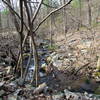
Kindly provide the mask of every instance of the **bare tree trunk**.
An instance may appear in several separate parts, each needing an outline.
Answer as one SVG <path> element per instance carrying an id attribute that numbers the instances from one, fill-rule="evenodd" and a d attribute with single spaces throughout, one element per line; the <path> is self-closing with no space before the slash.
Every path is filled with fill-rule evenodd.
<path id="1" fill-rule="evenodd" d="M 23 74 L 23 54 L 22 43 L 24 36 L 22 32 L 23 30 L 23 19 L 22 14 L 21 17 L 22 17 L 21 20 L 21 29 L 20 31 L 20 26 L 18 21 L 14 12 L 9 8 L 9 10 L 11 14 L 12 18 L 14 22 L 14 24 L 18 33 L 19 33 L 20 39 L 20 44 L 21 58 L 21 63 L 22 61 L 21 66 L 21 78 Z M 7 2 L 10 6 L 11 5 L 11 1 L 9 0 L 7 0 Z M 4 3 L 6 2 L 4 1 L 3 1 Z M 23 4 L 19 5 L 22 6 L 22 5 Z M 21 9 L 23 9 L 22 7 Z M 22 12 L 21 11 L 21 13 L 22 13 Z"/>
<path id="2" fill-rule="evenodd" d="M 79 0 L 79 6 L 80 10 L 79 8 L 80 12 L 80 18 L 79 27 L 82 27 L 82 0 Z"/>
<path id="3" fill-rule="evenodd" d="M 21 27 L 19 32 L 20 34 L 20 40 L 21 52 L 21 77 L 23 77 L 23 72 L 24 74 L 23 67 L 23 47 L 22 46 L 23 38 L 22 33 L 23 35 L 23 2 L 24 1 L 20 0 L 20 5 L 19 3 L 20 7 L 20 11 L 21 21 Z"/>
<path id="4" fill-rule="evenodd" d="M 67 30 L 68 32 L 67 25 L 67 18 L 66 7 L 64 7 L 63 10 L 63 17 L 64 29 L 64 33 L 66 36 Z M 63 0 L 63 4 L 66 4 L 66 0 Z"/>
<path id="5" fill-rule="evenodd" d="M 0 11 L 0 29 L 2 29 L 2 25 L 1 14 L 1 9 Z"/>
<path id="6" fill-rule="evenodd" d="M 91 25 L 92 20 L 91 9 L 90 0 L 87 0 L 88 8 L 88 12 L 89 22 L 90 27 Z"/>
<path id="7" fill-rule="evenodd" d="M 10 26 L 9 23 L 10 25 L 9 20 L 9 12 L 7 15 L 7 27 L 9 30 Z"/>
<path id="8" fill-rule="evenodd" d="M 53 14 L 51 14 L 50 19 L 50 47 L 52 47 L 52 38 L 53 32 L 52 34 L 53 30 L 53 26 L 52 28 L 53 24 Z M 52 0 L 51 0 L 51 4 L 52 4 Z M 50 8 L 47 9 L 52 10 Z M 50 4 L 49 3 L 49 5 L 50 5 Z"/>
<path id="9" fill-rule="evenodd" d="M 36 86 L 38 86 L 38 79 L 39 73 L 38 75 L 39 71 L 39 65 L 38 58 L 38 54 L 35 41 L 34 38 L 34 34 L 36 34 L 32 32 L 33 27 L 33 23 L 31 21 L 30 13 L 29 12 L 29 8 L 28 8 L 26 0 L 24 0 L 24 3 L 26 10 L 28 18 L 28 22 L 29 26 L 30 30 L 29 28 L 30 32 L 31 33 L 29 33 L 32 39 L 33 47 L 33 52 L 34 58 L 35 72 Z"/>
<path id="10" fill-rule="evenodd" d="M 98 19 L 100 15 L 100 7 L 99 5 L 98 12 L 96 19 L 96 23 L 98 23 Z M 100 20 L 99 21 L 100 23 Z"/>
<path id="11" fill-rule="evenodd" d="M 53 32 L 52 34 L 53 30 L 53 26 L 52 28 L 53 24 L 52 26 L 53 22 L 52 24 L 53 19 L 52 21 L 53 17 L 51 14 L 50 19 L 50 47 L 52 47 L 52 38 Z"/>

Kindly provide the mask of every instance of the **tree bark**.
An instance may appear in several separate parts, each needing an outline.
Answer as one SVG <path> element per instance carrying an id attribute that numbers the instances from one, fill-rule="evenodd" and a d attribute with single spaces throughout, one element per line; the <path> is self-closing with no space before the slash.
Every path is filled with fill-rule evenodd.
<path id="1" fill-rule="evenodd" d="M 29 8 L 28 8 L 26 0 L 24 0 L 24 6 L 25 4 L 26 12 L 28 17 L 28 21 L 29 31 L 30 29 L 29 35 L 30 35 L 32 39 L 33 49 L 34 60 L 35 70 L 35 76 L 36 82 L 36 86 L 38 86 L 38 79 L 39 73 L 38 75 L 39 69 L 39 65 L 38 58 L 38 54 L 35 41 L 34 38 L 34 36 L 35 32 L 34 34 L 32 30 L 33 28 L 33 23 L 31 23 L 35 21 L 31 20 L 31 17 L 29 12 Z M 34 19 L 34 18 L 33 17 L 33 19 Z"/>
<path id="2" fill-rule="evenodd" d="M 67 18 L 66 7 L 64 7 L 63 10 L 63 18 L 64 30 L 64 31 L 65 36 L 68 30 L 67 25 Z M 63 5 L 66 4 L 66 0 L 63 0 Z"/>
<path id="3" fill-rule="evenodd" d="M 79 27 L 82 27 L 82 0 L 79 0 L 79 6 L 80 10 L 79 8 L 80 14 L 80 18 Z"/>
<path id="4" fill-rule="evenodd" d="M 90 27 L 91 25 L 92 20 L 92 16 L 91 13 L 92 15 L 91 10 L 90 0 L 87 0 L 88 7 L 88 11 L 89 23 Z"/>

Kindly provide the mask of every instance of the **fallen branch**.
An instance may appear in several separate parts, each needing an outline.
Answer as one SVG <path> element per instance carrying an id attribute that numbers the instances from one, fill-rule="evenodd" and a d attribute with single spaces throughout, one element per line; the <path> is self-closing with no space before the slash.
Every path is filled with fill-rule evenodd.
<path id="1" fill-rule="evenodd" d="M 47 86 L 46 83 L 44 83 L 40 85 L 34 90 L 33 94 L 34 92 L 34 94 L 38 94 L 42 92 L 43 92 L 44 88 L 45 90 Z"/>
<path id="2" fill-rule="evenodd" d="M 89 67 L 87 66 L 91 63 L 88 63 L 82 66 L 76 71 L 75 70 L 74 75 L 78 75 L 76 74 L 81 70 L 86 67 Z"/>

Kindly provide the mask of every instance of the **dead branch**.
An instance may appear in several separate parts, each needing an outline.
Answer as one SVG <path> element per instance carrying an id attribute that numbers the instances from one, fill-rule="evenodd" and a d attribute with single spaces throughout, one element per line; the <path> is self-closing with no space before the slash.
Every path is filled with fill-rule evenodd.
<path id="1" fill-rule="evenodd" d="M 87 66 L 91 63 L 88 63 L 82 66 L 76 71 L 75 71 L 74 75 L 77 75 L 78 72 L 86 67 L 89 67 Z"/>
<path id="2" fill-rule="evenodd" d="M 32 25 L 33 23 L 36 18 L 39 11 L 42 4 L 43 0 L 40 1 L 42 2 L 40 2 L 38 7 L 33 17 L 32 18 L 31 23 L 32 21 Z"/>
<path id="3" fill-rule="evenodd" d="M 53 6 L 52 6 L 42 2 L 43 5 L 50 8 L 58 8 Z M 37 3 L 38 4 L 40 2 L 28 1 L 26 2 L 29 3 Z"/>
<path id="4" fill-rule="evenodd" d="M 45 89 L 46 89 L 47 86 L 46 83 L 44 83 L 40 85 L 34 90 L 34 94 L 39 94 L 40 93 Z"/>

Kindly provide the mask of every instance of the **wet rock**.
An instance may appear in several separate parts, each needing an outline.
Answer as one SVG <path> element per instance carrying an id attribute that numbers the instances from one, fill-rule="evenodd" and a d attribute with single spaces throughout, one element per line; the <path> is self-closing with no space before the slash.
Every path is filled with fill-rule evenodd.
<path id="1" fill-rule="evenodd" d="M 53 61 L 52 60 L 52 59 L 49 55 L 49 57 L 47 57 L 47 60 L 46 58 L 47 62 Z"/>
<path id="2" fill-rule="evenodd" d="M 62 60 L 58 60 L 53 62 L 53 66 L 57 67 L 62 66 L 63 62 Z"/>
<path id="3" fill-rule="evenodd" d="M 0 88 L 4 85 L 5 81 L 1 82 L 0 83 Z"/>
<path id="4" fill-rule="evenodd" d="M 17 83 L 14 81 L 10 83 L 7 85 L 11 87 L 17 88 Z"/>
<path id="5" fill-rule="evenodd" d="M 48 66 L 47 65 L 46 63 L 42 63 L 41 67 L 43 68 Z"/>
<path id="6" fill-rule="evenodd" d="M 4 93 L 5 95 L 5 91 L 4 90 L 0 90 L 0 98 Z"/>
<path id="7" fill-rule="evenodd" d="M 34 94 L 38 94 L 44 91 L 47 86 L 46 83 L 44 83 L 40 85 L 34 90 Z"/>
<path id="8" fill-rule="evenodd" d="M 96 98 L 93 100 L 100 100 L 100 95 L 93 94 L 92 98 Z"/>
<path id="9" fill-rule="evenodd" d="M 93 85 L 92 84 L 84 83 L 81 85 L 80 91 L 84 91 L 82 92 L 86 91 L 92 93 L 94 92 L 93 87 Z"/>
<path id="10" fill-rule="evenodd" d="M 60 55 L 56 55 L 52 57 L 52 61 L 54 62 L 58 60 L 59 56 Z"/>
<path id="11" fill-rule="evenodd" d="M 1 62 L 0 65 L 1 66 L 7 66 L 5 62 Z"/>
<path id="12" fill-rule="evenodd" d="M 18 95 L 22 89 L 17 89 L 14 93 L 14 95 Z"/>
<path id="13" fill-rule="evenodd" d="M 24 79 L 22 79 L 18 81 L 18 85 L 21 86 L 25 85 L 24 84 Z"/>
<path id="14" fill-rule="evenodd" d="M 69 58 L 71 62 L 72 60 L 73 62 L 77 60 L 76 57 L 73 56 Z"/>
<path id="15" fill-rule="evenodd" d="M 26 89 L 29 90 L 34 90 L 36 88 L 34 87 L 33 86 L 29 84 L 25 84 Z"/>
<path id="16" fill-rule="evenodd" d="M 100 95 L 100 86 L 96 89 L 95 93 L 99 95 Z"/>
<path id="17" fill-rule="evenodd" d="M 64 94 L 60 92 L 60 93 L 53 95 L 52 98 L 54 100 L 62 100 L 62 99 L 64 96 Z"/>
<path id="18" fill-rule="evenodd" d="M 7 67 L 6 68 L 7 71 L 6 71 L 8 75 L 11 71 L 11 68 L 13 67 L 9 66 Z"/>
<path id="19" fill-rule="evenodd" d="M 25 98 L 19 96 L 18 95 L 17 100 L 25 100 Z"/>
<path id="20" fill-rule="evenodd" d="M 46 76 L 46 73 L 40 72 L 39 73 L 40 77 L 42 77 Z"/>
<path id="21" fill-rule="evenodd" d="M 0 100 L 3 100 L 1 97 Z"/>
<path id="22" fill-rule="evenodd" d="M 6 64 L 9 65 L 10 65 L 12 61 L 13 61 L 11 57 L 8 57 L 4 59 Z"/>
<path id="23" fill-rule="evenodd" d="M 100 77 L 97 77 L 96 80 L 97 83 L 100 83 Z"/>
<path id="24" fill-rule="evenodd" d="M 66 89 L 65 88 L 64 93 L 66 97 L 66 99 L 69 99 L 70 100 L 70 98 L 73 100 L 79 100 L 80 97 L 75 93 L 71 92 Z"/>
<path id="25" fill-rule="evenodd" d="M 8 98 L 8 100 L 17 100 L 17 96 L 11 95 L 9 95 Z"/>

